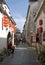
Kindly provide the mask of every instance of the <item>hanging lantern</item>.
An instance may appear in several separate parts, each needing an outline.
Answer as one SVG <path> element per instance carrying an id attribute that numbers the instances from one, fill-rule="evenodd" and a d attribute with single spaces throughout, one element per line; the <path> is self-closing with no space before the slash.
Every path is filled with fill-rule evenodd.
<path id="1" fill-rule="evenodd" d="M 7 24 L 3 24 L 4 28 L 5 27 L 9 26 Z"/>
<path id="2" fill-rule="evenodd" d="M 41 33 L 43 32 L 43 27 L 39 27 L 40 34 Z"/>
<path id="3" fill-rule="evenodd" d="M 9 20 L 7 16 L 5 14 L 2 19 L 2 26 L 7 27 L 9 24 Z"/>
<path id="4" fill-rule="evenodd" d="M 43 24 L 43 20 L 41 18 L 39 21 L 39 25 L 42 25 Z"/>

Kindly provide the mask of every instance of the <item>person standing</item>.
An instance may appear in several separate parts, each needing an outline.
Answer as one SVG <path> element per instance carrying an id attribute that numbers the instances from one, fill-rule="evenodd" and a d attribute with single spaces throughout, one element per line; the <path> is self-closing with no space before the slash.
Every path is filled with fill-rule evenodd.
<path id="1" fill-rule="evenodd" d="M 9 49 L 12 54 L 14 53 L 14 46 L 13 48 L 11 38 L 9 38 L 8 47 L 8 51 Z"/>
<path id="2" fill-rule="evenodd" d="M 36 50 L 39 55 L 39 34 L 37 32 L 36 37 Z"/>

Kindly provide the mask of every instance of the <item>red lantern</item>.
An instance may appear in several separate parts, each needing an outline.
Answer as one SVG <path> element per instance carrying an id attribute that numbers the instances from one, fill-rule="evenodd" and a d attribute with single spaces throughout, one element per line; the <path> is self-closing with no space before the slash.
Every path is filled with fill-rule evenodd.
<path id="1" fill-rule="evenodd" d="M 43 31 L 43 27 L 40 27 L 39 30 L 41 34 Z"/>
<path id="2" fill-rule="evenodd" d="M 39 25 L 42 25 L 43 24 L 43 20 L 41 20 L 43 19 L 39 20 Z"/>

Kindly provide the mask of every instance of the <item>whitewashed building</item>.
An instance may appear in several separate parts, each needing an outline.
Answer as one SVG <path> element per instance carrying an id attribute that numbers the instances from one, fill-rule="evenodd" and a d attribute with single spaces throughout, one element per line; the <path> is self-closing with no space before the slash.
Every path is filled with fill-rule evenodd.
<path id="1" fill-rule="evenodd" d="M 9 41 L 9 37 L 10 39 L 11 37 L 12 45 L 14 45 L 14 35 L 16 31 L 16 26 L 14 25 L 16 25 L 11 15 L 8 7 L 6 3 L 5 4 L 5 0 L 0 0 L 0 52 L 4 49 L 2 48 L 7 48 L 7 47 Z"/>

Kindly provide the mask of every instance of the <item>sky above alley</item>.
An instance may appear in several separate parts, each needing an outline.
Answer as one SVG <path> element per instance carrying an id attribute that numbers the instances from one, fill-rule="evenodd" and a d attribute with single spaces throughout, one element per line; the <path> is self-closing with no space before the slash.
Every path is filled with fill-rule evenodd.
<path id="1" fill-rule="evenodd" d="M 22 32 L 24 24 L 26 19 L 28 7 L 28 0 L 6 0 L 6 2 L 10 10 L 11 14 L 14 19 L 16 23 L 16 25 Z"/>

